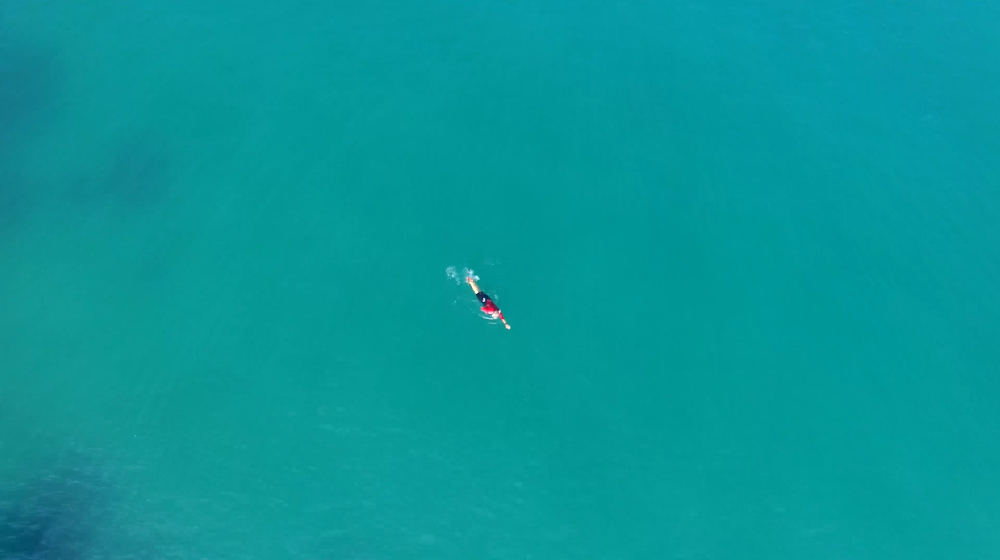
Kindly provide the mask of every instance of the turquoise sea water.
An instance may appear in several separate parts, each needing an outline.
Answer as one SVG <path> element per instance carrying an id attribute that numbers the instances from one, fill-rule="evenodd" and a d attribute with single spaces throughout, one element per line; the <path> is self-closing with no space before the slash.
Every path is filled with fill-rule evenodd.
<path id="1" fill-rule="evenodd" d="M 167 558 L 452 559 L 572 558 L 981 559 L 1000 556 L 1000 98 L 1000 7 L 980 2 L 897 4 L 680 2 L 316 2 L 150 1 L 138 3 L 34 1 L 0 3 L 0 558 L 26 559 Z M 445 275 L 446 267 L 473 267 L 514 328 L 480 320 L 472 292 Z"/>

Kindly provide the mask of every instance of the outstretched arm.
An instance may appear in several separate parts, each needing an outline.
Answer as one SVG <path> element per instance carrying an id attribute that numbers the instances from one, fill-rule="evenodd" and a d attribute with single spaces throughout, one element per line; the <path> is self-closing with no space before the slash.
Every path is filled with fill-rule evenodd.
<path id="1" fill-rule="evenodd" d="M 471 277 L 467 277 L 466 280 L 472 288 L 473 292 L 477 294 L 481 291 L 475 281 Z"/>

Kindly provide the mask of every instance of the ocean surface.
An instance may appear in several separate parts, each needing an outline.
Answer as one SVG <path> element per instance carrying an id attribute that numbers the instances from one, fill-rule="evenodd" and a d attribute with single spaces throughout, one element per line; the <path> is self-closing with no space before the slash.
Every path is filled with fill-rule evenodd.
<path id="1" fill-rule="evenodd" d="M 0 558 L 6 560 L 233 559 L 400 560 L 567 559 L 982 560 L 1000 557 L 1000 4 L 994 2 L 819 2 L 470 0 L 406 1 L 6 0 L 0 2 Z M 482 319 L 472 290 L 445 272 L 472 268 L 513 328 Z"/>

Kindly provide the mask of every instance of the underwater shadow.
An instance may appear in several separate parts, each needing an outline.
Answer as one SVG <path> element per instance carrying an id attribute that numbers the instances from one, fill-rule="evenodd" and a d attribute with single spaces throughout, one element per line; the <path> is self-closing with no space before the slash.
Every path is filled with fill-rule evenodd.
<path id="1" fill-rule="evenodd" d="M 150 132 L 142 132 L 122 138 L 112 146 L 103 162 L 91 173 L 77 180 L 70 194 L 73 202 L 85 207 L 108 205 L 129 211 L 142 211 L 155 206 L 167 197 L 176 175 L 172 152 L 167 143 L 157 134 Z"/>
<path id="2" fill-rule="evenodd" d="M 109 486 L 106 480 L 91 467 L 78 464 L 70 466 L 61 466 L 37 473 L 14 484 L 6 483 L 0 497 L 0 558 L 7 560 L 73 560 L 90 556 L 94 534 L 107 512 Z"/>
<path id="3" fill-rule="evenodd" d="M 53 115 L 58 91 L 55 59 L 50 53 L 13 42 L 4 37 L 3 24 L 0 20 L 0 231 L 4 230 L 29 211 L 33 202 L 31 198 L 32 193 L 20 167 L 18 153 L 25 143 L 45 126 Z"/>
<path id="4" fill-rule="evenodd" d="M 45 122 L 45 118 L 55 105 L 56 80 L 54 57 L 47 52 L 14 44 L 0 38 L 0 149 L 5 153 L 26 134 L 38 128 Z"/>
<path id="5" fill-rule="evenodd" d="M 145 208 L 160 202 L 167 196 L 175 176 L 173 162 L 166 142 L 154 134 L 142 133 L 125 139 L 115 147 L 104 183 L 104 188 L 111 197 L 120 204 L 130 208 Z"/>

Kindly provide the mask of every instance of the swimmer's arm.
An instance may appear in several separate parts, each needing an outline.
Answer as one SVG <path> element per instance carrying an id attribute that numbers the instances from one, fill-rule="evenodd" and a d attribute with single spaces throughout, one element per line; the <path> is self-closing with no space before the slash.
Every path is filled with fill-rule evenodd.
<path id="1" fill-rule="evenodd" d="M 471 277 L 467 277 L 466 279 L 467 283 L 469 283 L 474 293 L 478 294 L 481 291 L 476 283 Z"/>

